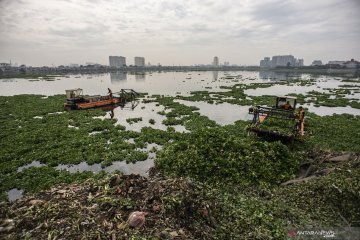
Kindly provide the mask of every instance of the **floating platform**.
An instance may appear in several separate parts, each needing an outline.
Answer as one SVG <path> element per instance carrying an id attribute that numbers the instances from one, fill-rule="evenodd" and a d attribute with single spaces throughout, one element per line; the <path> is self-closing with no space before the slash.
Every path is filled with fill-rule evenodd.
<path id="1" fill-rule="evenodd" d="M 113 93 L 109 88 L 109 94 L 104 96 L 99 95 L 95 95 L 91 96 L 82 94 L 83 90 L 79 88 L 77 89 L 66 90 L 67 101 L 64 105 L 65 110 L 76 109 L 80 110 L 87 109 L 119 104 L 125 104 L 126 102 L 134 100 L 138 95 L 138 93 L 131 89 L 121 89 L 121 92 Z"/>

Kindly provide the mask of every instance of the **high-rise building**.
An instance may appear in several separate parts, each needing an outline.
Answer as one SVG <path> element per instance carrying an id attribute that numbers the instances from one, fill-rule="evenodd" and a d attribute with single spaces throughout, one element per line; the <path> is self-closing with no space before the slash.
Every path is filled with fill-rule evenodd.
<path id="1" fill-rule="evenodd" d="M 260 61 L 260 67 L 271 67 L 271 64 L 270 57 L 265 57 L 264 59 Z"/>
<path id="2" fill-rule="evenodd" d="M 115 67 L 119 68 L 125 66 L 126 66 L 126 58 L 122 56 L 109 56 L 109 63 L 110 67 Z"/>
<path id="3" fill-rule="evenodd" d="M 296 64 L 296 59 L 291 55 L 283 55 L 281 56 L 273 56 L 271 61 L 272 67 L 283 66 L 295 66 Z"/>
<path id="4" fill-rule="evenodd" d="M 219 59 L 216 55 L 213 60 L 213 66 L 219 66 Z"/>
<path id="5" fill-rule="evenodd" d="M 143 57 L 135 57 L 134 60 L 135 65 L 134 63 L 134 65 L 138 67 L 144 67 L 145 65 L 145 58 Z"/>

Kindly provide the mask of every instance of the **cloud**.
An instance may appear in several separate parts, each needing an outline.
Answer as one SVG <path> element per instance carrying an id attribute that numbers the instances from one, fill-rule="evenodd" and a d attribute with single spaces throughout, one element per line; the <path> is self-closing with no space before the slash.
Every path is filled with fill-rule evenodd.
<path id="1" fill-rule="evenodd" d="M 78 52 L 77 56 L 63 57 L 55 61 L 63 63 L 79 61 L 92 51 L 98 56 L 100 63 L 106 63 L 108 54 L 130 54 L 152 53 L 147 57 L 164 64 L 174 61 L 172 53 L 171 59 L 160 52 L 173 52 L 182 64 L 193 64 L 195 60 L 208 59 L 213 55 L 229 54 L 225 58 L 236 63 L 254 64 L 265 55 L 281 53 L 283 51 L 300 54 L 304 57 L 314 57 L 314 52 L 307 49 L 317 49 L 323 53 L 329 48 L 335 45 L 342 46 L 342 55 L 334 56 L 334 59 L 353 54 L 360 56 L 360 50 L 354 50 L 356 43 L 360 41 L 360 20 L 358 16 L 360 5 L 357 0 L 307 0 L 301 1 L 287 0 L 215 0 L 134 0 L 130 1 L 124 0 L 81 0 L 77 1 L 69 0 L 1 0 L 0 5 L 0 55 L 7 59 L 12 55 L 32 54 L 39 56 L 34 64 L 45 65 L 40 55 L 61 50 Z M 188 58 L 193 53 L 199 54 L 196 58 Z M 243 53 L 233 55 L 234 51 Z M 59 56 L 54 54 L 54 59 Z M 27 55 L 24 59 L 30 59 Z"/>

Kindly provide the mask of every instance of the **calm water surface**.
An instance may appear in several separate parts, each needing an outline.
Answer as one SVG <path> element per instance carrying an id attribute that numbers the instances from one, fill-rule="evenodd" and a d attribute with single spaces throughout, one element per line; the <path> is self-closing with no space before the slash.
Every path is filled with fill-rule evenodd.
<path id="1" fill-rule="evenodd" d="M 35 94 L 49 95 L 60 94 L 64 94 L 66 89 L 81 88 L 84 90 L 84 94 L 107 94 L 107 88 L 111 88 L 114 92 L 124 88 L 131 88 L 140 92 L 147 92 L 150 94 L 156 94 L 173 95 L 180 94 L 184 95 L 188 94 L 192 91 L 204 90 L 215 91 L 223 91 L 219 86 L 230 86 L 239 83 L 247 83 L 276 81 L 283 80 L 284 76 L 280 75 L 279 79 L 275 78 L 266 78 L 258 72 L 240 71 L 225 72 L 221 71 L 204 71 L 200 72 L 147 72 L 143 74 L 127 73 L 121 72 L 117 73 L 77 75 L 71 75 L 55 77 L 54 81 L 23 79 L 4 79 L 0 80 L 0 95 Z M 309 79 L 310 75 L 305 74 L 293 76 L 291 75 L 286 79 L 296 78 Z M 230 76 L 238 77 L 233 79 L 224 79 Z"/>

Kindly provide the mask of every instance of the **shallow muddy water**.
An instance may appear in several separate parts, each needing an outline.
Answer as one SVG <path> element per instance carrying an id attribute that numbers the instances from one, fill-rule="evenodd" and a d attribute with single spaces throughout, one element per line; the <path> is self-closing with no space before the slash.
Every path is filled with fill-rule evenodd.
<path id="1" fill-rule="evenodd" d="M 194 106 L 199 108 L 198 112 L 202 115 L 207 116 L 210 120 L 214 120 L 217 124 L 224 125 L 232 124 L 236 121 L 241 120 L 251 120 L 253 115 L 248 114 L 250 106 L 243 106 L 232 104 L 227 103 L 215 104 L 211 104 L 204 102 L 196 102 L 181 100 L 174 100 L 187 106 Z"/>
<path id="2" fill-rule="evenodd" d="M 344 107 L 326 107 L 324 106 L 316 107 L 312 104 L 306 104 L 308 105 L 304 105 L 307 109 L 308 107 L 308 111 L 316 114 L 320 116 L 330 116 L 334 114 L 345 114 L 343 113 L 359 116 L 360 114 L 360 109 L 358 109 L 352 108 L 348 106 Z"/>
<path id="3" fill-rule="evenodd" d="M 142 98 L 133 105 L 131 103 L 127 103 L 124 107 L 116 107 L 113 112 L 109 111 L 103 118 L 110 118 L 112 117 L 117 120 L 117 123 L 126 127 L 126 130 L 130 130 L 140 132 L 143 127 L 151 127 L 155 129 L 166 130 L 168 127 L 161 122 L 166 119 L 166 117 L 157 113 L 162 111 L 166 112 L 170 111 L 163 106 L 153 102 L 147 103 L 142 103 Z M 175 127 L 175 131 L 182 132 L 187 132 L 184 126 L 178 125 L 177 125 L 171 127 Z M 130 118 L 141 118 L 142 120 L 137 122 L 129 123 L 126 120 Z M 152 118 L 156 123 L 152 124 L 148 121 Z"/>

